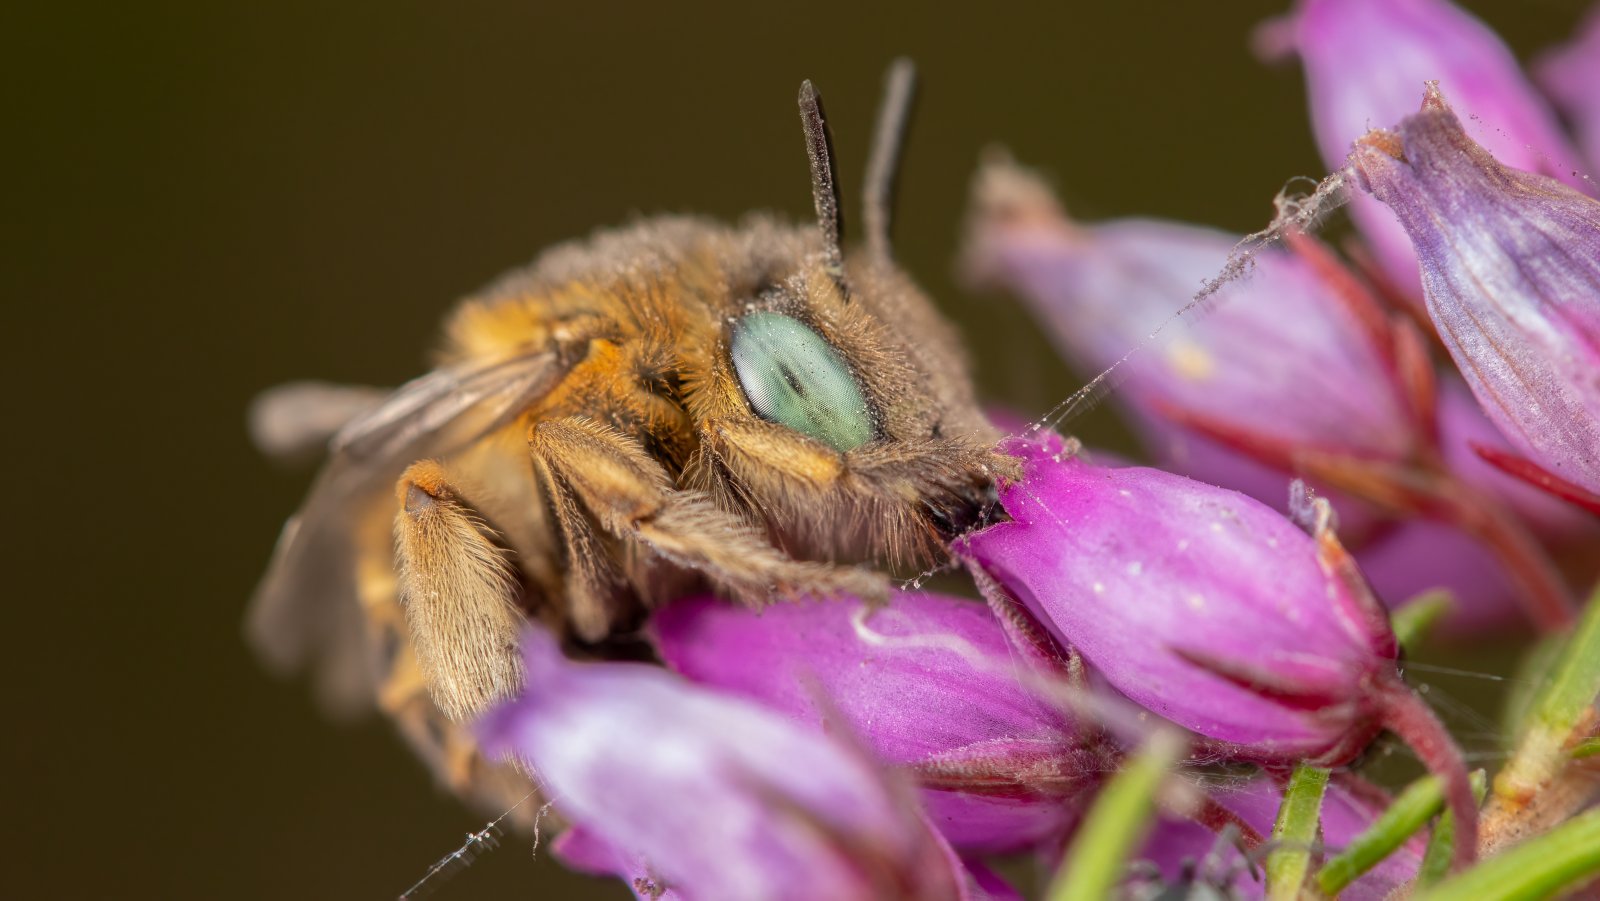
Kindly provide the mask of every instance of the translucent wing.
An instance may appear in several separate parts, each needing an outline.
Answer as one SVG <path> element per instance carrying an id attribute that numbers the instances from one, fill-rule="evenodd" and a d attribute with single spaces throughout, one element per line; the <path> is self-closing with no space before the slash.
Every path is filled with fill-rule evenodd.
<path id="1" fill-rule="evenodd" d="M 248 420 L 250 435 L 255 446 L 268 456 L 287 461 L 303 461 L 319 456 L 327 450 L 330 440 L 351 422 L 377 408 L 389 397 L 391 389 L 334 384 L 310 381 L 299 381 L 276 386 L 259 394 L 250 405 Z"/>
<path id="2" fill-rule="evenodd" d="M 353 712 L 371 704 L 378 661 L 373 659 L 357 595 L 358 541 L 364 529 L 388 530 L 389 494 L 405 467 L 418 459 L 447 455 L 508 424 L 556 385 L 575 361 L 569 348 L 543 348 L 505 360 L 443 367 L 401 386 L 378 405 L 358 414 L 332 437 L 329 458 L 300 509 L 286 524 L 247 615 L 247 633 L 251 643 L 270 665 L 288 673 L 317 662 L 320 692 L 333 709 Z"/>

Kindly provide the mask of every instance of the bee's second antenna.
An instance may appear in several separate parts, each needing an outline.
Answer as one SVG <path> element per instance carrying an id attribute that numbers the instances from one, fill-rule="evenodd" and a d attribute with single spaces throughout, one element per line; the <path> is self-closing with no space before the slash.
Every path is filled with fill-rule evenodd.
<path id="1" fill-rule="evenodd" d="M 905 140 L 916 97 L 916 69 L 910 59 L 902 57 L 892 62 L 886 77 L 885 90 L 874 132 L 863 191 L 863 221 L 868 251 L 876 258 L 886 260 L 892 257 L 891 239 L 896 185 Z"/>
<path id="2" fill-rule="evenodd" d="M 800 88 L 799 103 L 810 165 L 814 203 L 824 242 L 825 266 L 832 277 L 843 285 L 843 265 L 841 245 L 843 234 L 842 212 L 831 135 L 820 95 L 809 80 L 805 80 Z"/>

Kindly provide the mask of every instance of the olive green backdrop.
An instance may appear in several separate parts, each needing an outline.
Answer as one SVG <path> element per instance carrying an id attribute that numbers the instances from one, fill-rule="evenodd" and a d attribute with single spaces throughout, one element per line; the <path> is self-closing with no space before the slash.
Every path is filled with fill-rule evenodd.
<path id="1" fill-rule="evenodd" d="M 242 411 L 256 390 L 303 376 L 384 384 L 416 375 L 449 302 L 552 242 L 646 211 L 696 211 L 728 217 L 758 206 L 809 216 L 808 177 L 793 98 L 803 76 L 825 91 L 846 186 L 858 184 L 884 65 L 897 53 L 917 59 L 925 89 L 902 185 L 900 256 L 971 335 L 987 395 L 1030 413 L 1042 412 L 1077 385 L 1011 305 L 962 294 L 950 274 L 968 177 L 980 148 L 995 141 L 1056 174 L 1071 208 L 1086 217 L 1148 213 L 1250 230 L 1268 219 L 1272 195 L 1289 176 L 1321 173 L 1304 119 L 1298 71 L 1263 69 L 1247 53 L 1247 30 L 1281 3 L 922 4 L 895 9 L 856 3 L 735 4 L 686 10 L 670 3 L 10 4 L 0 16 L 5 120 L 4 332 L 7 531 L 0 660 L 13 718 L 4 732 L 5 894 L 14 897 L 393 897 L 481 822 L 438 794 L 382 721 L 336 726 L 318 716 L 304 687 L 265 677 L 241 642 L 240 615 L 283 519 L 297 504 L 309 475 L 264 464 L 246 443 Z M 442 887 L 439 898 L 616 896 L 617 889 L 564 874 L 516 841 Z M 1582 11 L 1575 1 L 1476 7 L 1524 53 L 1559 39 Z M 1090 433 L 1108 428 L 1103 413 L 1077 424 Z"/>

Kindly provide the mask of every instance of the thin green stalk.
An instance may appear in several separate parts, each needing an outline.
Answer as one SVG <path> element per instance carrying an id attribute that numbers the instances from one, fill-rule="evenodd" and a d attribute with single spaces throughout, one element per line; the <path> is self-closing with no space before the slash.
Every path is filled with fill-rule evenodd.
<path id="1" fill-rule="evenodd" d="M 1336 895 L 1399 848 L 1444 807 L 1444 794 L 1441 782 L 1437 777 L 1430 775 L 1418 779 L 1406 788 L 1376 820 L 1350 842 L 1342 852 L 1328 861 L 1315 877 L 1319 891 L 1328 896 Z M 1481 770 L 1472 774 L 1473 790 L 1481 794 L 1485 783 L 1485 774 Z M 1448 869 L 1453 841 L 1443 844 L 1444 867 Z"/>
<path id="2" fill-rule="evenodd" d="M 1434 589 L 1417 595 L 1402 605 L 1391 614 L 1392 628 L 1401 646 L 1408 654 L 1416 651 L 1418 645 L 1436 623 L 1453 609 L 1456 603 L 1453 595 L 1448 589 Z"/>
<path id="3" fill-rule="evenodd" d="M 1539 635 L 1517 664 L 1508 683 L 1501 717 L 1506 745 L 1511 745 L 1526 731 L 1536 696 L 1542 689 L 1561 657 L 1566 645 L 1567 634 Z"/>
<path id="4" fill-rule="evenodd" d="M 1572 750 L 1570 754 L 1571 758 L 1575 760 L 1579 760 L 1600 755 L 1600 738 L 1591 738 L 1576 745 Z"/>
<path id="5" fill-rule="evenodd" d="M 1330 770 L 1301 764 L 1292 772 L 1275 821 L 1271 837 L 1273 848 L 1266 861 L 1267 895 L 1270 901 L 1293 901 L 1298 898 L 1310 867 L 1312 851 L 1318 837 L 1322 800 L 1330 774 Z"/>
<path id="6" fill-rule="evenodd" d="M 1096 901 L 1113 896 L 1116 887 L 1124 877 L 1128 858 L 1147 833 L 1156 810 L 1156 795 L 1165 777 L 1184 752 L 1184 741 L 1172 732 L 1161 731 L 1151 735 L 1141 751 L 1127 761 L 1119 773 L 1101 790 L 1054 877 L 1046 896 L 1049 901 Z"/>
<path id="7" fill-rule="evenodd" d="M 1597 588 L 1566 644 L 1556 665 L 1534 699 L 1525 722 L 1526 726 L 1514 754 L 1493 782 L 1496 796 L 1514 808 L 1519 807 L 1555 779 L 1568 760 L 1568 745 L 1576 736 L 1577 730 L 1593 722 L 1596 697 L 1600 694 L 1600 588 Z"/>
<path id="8" fill-rule="evenodd" d="M 1528 840 L 1431 889 L 1415 895 L 1415 901 L 1529 901 L 1554 897 L 1562 890 L 1582 883 L 1600 874 L 1600 809 L 1591 809 L 1545 834 Z"/>
<path id="9" fill-rule="evenodd" d="M 1446 809 L 1439 817 L 1431 835 L 1416 878 L 1416 887 L 1425 888 L 1441 881 L 1448 873 L 1455 838 L 1454 815 Z M 1486 783 L 1483 770 L 1478 770 L 1472 774 L 1474 795 L 1481 804 L 1486 790 Z"/>

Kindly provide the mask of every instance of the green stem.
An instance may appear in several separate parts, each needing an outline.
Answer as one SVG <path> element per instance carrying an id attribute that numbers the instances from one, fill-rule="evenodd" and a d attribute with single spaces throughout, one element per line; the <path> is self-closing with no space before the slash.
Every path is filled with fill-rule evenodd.
<path id="1" fill-rule="evenodd" d="M 1329 860 L 1315 877 L 1318 889 L 1323 895 L 1334 896 L 1395 851 L 1422 828 L 1444 805 L 1445 800 L 1442 782 L 1438 777 L 1430 775 L 1418 779 L 1405 789 L 1381 815 L 1347 845 L 1343 852 Z M 1484 772 L 1478 771 L 1472 775 L 1474 789 L 1481 792 L 1485 782 Z M 1453 842 L 1445 842 L 1443 846 L 1444 866 L 1448 868 Z"/>
<path id="2" fill-rule="evenodd" d="M 1404 832 L 1393 836 L 1383 856 L 1398 847 L 1445 805 L 1445 793 L 1436 776 L 1422 776 L 1403 792 L 1389 809 L 1361 837 L 1350 844 L 1347 856 L 1369 835 L 1379 831 L 1379 824 L 1389 823 L 1389 828 Z M 1425 887 L 1445 878 L 1446 872 L 1450 872 L 1450 860 L 1456 841 L 1456 817 L 1447 810 L 1439 817 L 1422 856 L 1422 864 L 1416 872 L 1416 883 Z M 1481 801 L 1488 782 L 1481 769 L 1472 773 L 1472 796 Z M 1379 862 L 1374 859 L 1361 870 L 1365 872 Z M 1334 867 L 1330 862 L 1323 872 Z M 1406 808 L 1410 808 L 1410 816 L 1406 815 Z M 1422 814 L 1422 806 L 1428 809 Z"/>
<path id="3" fill-rule="evenodd" d="M 1267 896 L 1271 901 L 1291 901 L 1298 898 L 1310 867 L 1311 855 L 1319 833 L 1321 804 L 1330 773 L 1328 769 L 1302 765 L 1296 767 L 1289 779 L 1272 832 L 1273 849 L 1266 860 Z"/>
<path id="4" fill-rule="evenodd" d="M 1494 781 L 1496 799 L 1518 809 L 1557 777 L 1569 759 L 1571 742 L 1584 737 L 1579 730 L 1592 726 L 1596 716 L 1595 703 L 1600 691 L 1600 588 L 1597 588 L 1547 680 L 1536 696 L 1526 719 L 1526 728 L 1511 759 Z"/>
<path id="5" fill-rule="evenodd" d="M 1553 897 L 1566 888 L 1579 884 L 1600 874 L 1600 809 L 1591 809 L 1545 834 L 1528 840 L 1429 890 L 1415 896 L 1415 901 L 1531 901 Z"/>
<path id="6" fill-rule="evenodd" d="M 1455 607 L 1454 595 L 1447 589 L 1437 589 L 1421 593 L 1403 604 L 1391 614 L 1391 625 L 1398 641 L 1407 654 L 1415 653 L 1418 645 L 1436 623 Z"/>
<path id="7" fill-rule="evenodd" d="M 1177 735 L 1165 731 L 1152 734 L 1141 751 L 1127 761 L 1121 770 L 1100 792 L 1071 845 L 1045 896 L 1050 901 L 1093 901 L 1114 896 L 1116 887 L 1124 877 L 1127 860 L 1148 831 L 1156 809 L 1156 795 L 1165 777 L 1184 752 L 1184 743 Z"/>

